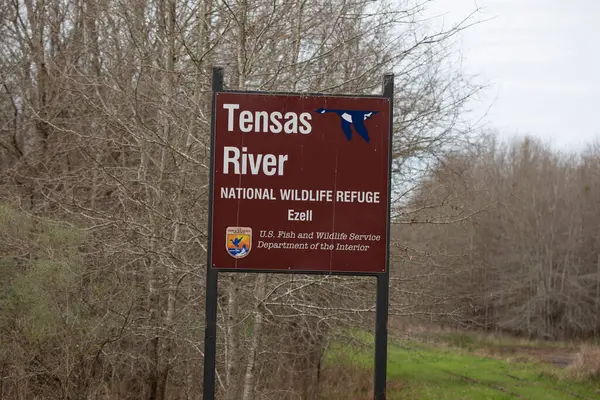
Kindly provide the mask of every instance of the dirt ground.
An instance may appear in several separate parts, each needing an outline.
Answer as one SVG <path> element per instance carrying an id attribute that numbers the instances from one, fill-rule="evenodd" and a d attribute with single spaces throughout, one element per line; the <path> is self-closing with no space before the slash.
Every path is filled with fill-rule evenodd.
<path id="1" fill-rule="evenodd" d="M 553 348 L 518 346 L 494 346 L 483 351 L 489 355 L 505 358 L 512 358 L 516 360 L 534 360 L 548 363 L 565 368 L 572 364 L 577 358 L 577 349 Z"/>

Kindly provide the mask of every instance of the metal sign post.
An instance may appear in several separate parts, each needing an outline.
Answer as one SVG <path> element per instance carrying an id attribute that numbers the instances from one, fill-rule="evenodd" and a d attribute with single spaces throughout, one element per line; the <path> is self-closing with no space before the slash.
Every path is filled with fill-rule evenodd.
<path id="1" fill-rule="evenodd" d="M 218 272 L 298 273 L 373 276 L 377 277 L 375 363 L 374 395 L 376 400 L 385 399 L 387 351 L 387 337 L 391 192 L 391 163 L 393 99 L 393 74 L 384 75 L 383 96 L 362 96 L 223 90 L 223 70 L 216 67 L 213 71 L 213 93 L 211 135 L 210 190 L 209 206 L 204 377 L 204 400 L 214 400 L 215 382 L 217 296 Z"/>
<path id="2" fill-rule="evenodd" d="M 387 222 L 387 232 L 388 242 L 386 258 L 386 269 L 384 273 L 377 275 L 376 314 L 375 345 L 374 395 L 375 400 L 386 400 L 387 362 L 387 339 L 388 333 L 387 329 L 388 321 L 389 291 L 389 251 L 391 199 L 391 182 L 390 187 Z M 394 83 L 392 74 L 384 75 L 383 88 L 383 95 L 390 100 L 390 110 L 393 110 Z M 389 123 L 390 129 L 389 135 L 390 139 L 389 150 L 389 159 L 390 183 L 391 177 L 392 144 L 393 111 L 390 111 L 389 117 L 390 121 Z"/>
<path id="3" fill-rule="evenodd" d="M 210 261 L 212 258 L 212 236 L 210 233 L 212 230 L 212 205 L 214 189 L 212 167 L 214 160 L 214 147 L 211 142 L 210 155 L 211 170 L 209 173 L 209 203 L 207 257 L 206 284 L 205 317 L 204 361 L 203 400 L 214 400 L 215 386 L 216 362 L 216 338 L 217 316 L 218 271 L 210 267 Z M 222 68 L 213 68 L 212 79 L 212 92 L 213 96 L 212 105 L 212 111 L 211 132 L 214 132 L 215 120 L 215 97 L 217 93 L 223 90 L 223 79 L 224 77 Z"/>

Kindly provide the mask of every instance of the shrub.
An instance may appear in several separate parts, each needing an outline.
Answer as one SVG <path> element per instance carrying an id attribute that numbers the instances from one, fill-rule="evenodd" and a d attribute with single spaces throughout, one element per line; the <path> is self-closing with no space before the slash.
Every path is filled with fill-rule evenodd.
<path id="1" fill-rule="evenodd" d="M 585 344 L 581 348 L 574 363 L 568 367 L 569 375 L 573 378 L 579 380 L 591 380 L 600 381 L 600 348 L 589 344 Z"/>

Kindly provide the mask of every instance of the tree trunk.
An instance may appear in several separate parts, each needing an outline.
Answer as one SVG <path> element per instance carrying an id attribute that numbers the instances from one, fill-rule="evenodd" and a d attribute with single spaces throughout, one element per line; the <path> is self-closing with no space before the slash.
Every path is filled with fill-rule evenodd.
<path id="1" fill-rule="evenodd" d="M 255 291 L 255 295 L 257 303 L 254 313 L 254 323 L 252 333 L 251 345 L 248 356 L 244 381 L 242 400 L 254 400 L 255 387 L 256 376 L 255 372 L 256 360 L 260 344 L 260 337 L 262 332 L 263 322 L 263 307 L 262 303 L 266 294 L 267 274 L 260 274 L 258 277 Z"/>
<path id="2" fill-rule="evenodd" d="M 238 309 L 238 294 L 237 277 L 232 275 L 229 282 L 228 293 L 227 328 L 226 366 L 226 379 L 227 385 L 226 400 L 238 400 L 239 384 L 238 370 L 239 368 L 239 353 L 237 337 Z"/>

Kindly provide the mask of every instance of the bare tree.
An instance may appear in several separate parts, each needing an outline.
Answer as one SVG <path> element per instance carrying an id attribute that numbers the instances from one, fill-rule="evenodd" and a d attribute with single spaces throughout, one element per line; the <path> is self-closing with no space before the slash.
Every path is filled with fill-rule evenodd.
<path id="1" fill-rule="evenodd" d="M 452 36 L 467 26 L 467 22 L 434 34 L 422 33 L 418 16 L 428 2 L 286 0 L 282 2 L 154 0 L 124 2 L 112 0 L 4 0 L 0 5 L 0 80 L 0 115 L 1 199 L 19 212 L 65 221 L 73 232 L 86 232 L 80 270 L 69 279 L 77 282 L 57 304 L 69 304 L 67 326 L 82 328 L 70 340 L 55 346 L 70 329 L 43 333 L 52 346 L 19 345 L 28 356 L 3 362 L 19 375 L 18 391 L 31 379 L 40 395 L 71 397 L 106 394 L 126 398 L 160 399 L 186 395 L 192 398 L 201 390 L 193 376 L 201 369 L 202 305 L 206 252 L 210 108 L 210 68 L 218 64 L 226 67 L 227 88 L 364 94 L 378 92 L 382 73 L 395 70 L 398 77 L 395 152 L 399 172 L 416 160 L 434 158 L 465 135 L 457 126 L 460 111 L 474 90 L 457 74 L 448 77 L 445 62 L 450 55 L 444 51 Z M 217 380 L 220 393 L 229 399 L 255 399 L 257 393 L 280 390 L 281 379 L 290 382 L 290 392 L 314 399 L 321 357 L 328 340 L 336 329 L 370 322 L 366 316 L 374 309 L 373 282 L 363 279 L 238 274 L 224 277 L 223 292 L 219 293 L 220 321 Z M 22 279 L 42 272 L 37 263 L 23 263 Z M 4 248 L 2 257 L 25 257 L 28 246 L 21 242 L 18 254 Z M 39 286 L 40 291 L 55 295 L 61 288 Z M 41 237 L 32 226 L 26 227 L 31 237 Z M 273 334 L 281 328 L 283 336 Z"/>

